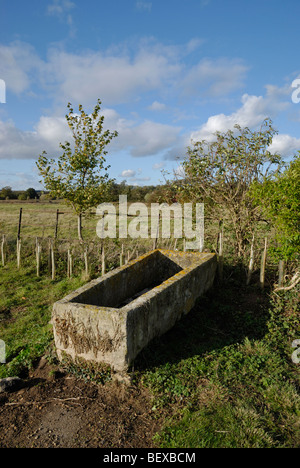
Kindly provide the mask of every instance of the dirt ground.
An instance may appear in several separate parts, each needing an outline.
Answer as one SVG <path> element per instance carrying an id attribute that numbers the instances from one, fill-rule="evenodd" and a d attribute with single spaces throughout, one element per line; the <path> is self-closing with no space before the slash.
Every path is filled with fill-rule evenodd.
<path id="1" fill-rule="evenodd" d="M 15 392 L 0 393 L 0 448 L 155 448 L 152 438 L 161 426 L 161 421 L 155 418 L 151 410 L 151 398 L 146 389 L 140 386 L 128 385 L 115 381 L 109 382 L 103 385 L 83 381 L 71 375 L 60 373 L 50 373 L 51 368 L 46 360 L 42 358 L 36 369 L 32 372 L 22 388 Z"/>

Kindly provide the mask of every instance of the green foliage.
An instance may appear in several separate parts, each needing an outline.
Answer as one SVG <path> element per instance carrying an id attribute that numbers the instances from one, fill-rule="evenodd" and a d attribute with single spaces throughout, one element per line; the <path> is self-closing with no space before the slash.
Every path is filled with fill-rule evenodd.
<path id="1" fill-rule="evenodd" d="M 13 192 L 11 187 L 7 186 L 6 186 L 2 188 L 0 192 L 0 199 L 4 200 L 7 199 L 16 199 L 17 197 L 15 193 Z"/>
<path id="2" fill-rule="evenodd" d="M 48 278 L 36 278 L 34 266 L 23 266 L 19 271 L 10 264 L 0 270 L 0 337 L 6 344 L 6 364 L 0 364 L 0 378 L 25 374 L 33 365 L 36 360 L 45 354 L 53 342 L 53 335 L 52 328 L 49 324 L 53 302 L 62 297 L 75 288 L 83 284 L 82 280 L 78 278 L 66 279 L 54 281 Z"/>
<path id="3" fill-rule="evenodd" d="M 33 199 L 38 198 L 38 195 L 35 189 L 33 188 L 28 188 L 25 193 L 26 199 Z"/>
<path id="4" fill-rule="evenodd" d="M 273 247 L 273 251 L 279 258 L 287 260 L 294 260 L 299 259 L 300 245 L 300 151 L 297 156 L 286 166 L 284 172 L 280 173 L 268 178 L 262 183 L 255 181 L 251 189 L 251 193 L 257 205 L 261 207 L 264 214 L 270 221 L 276 230 L 276 235 L 275 239 L 276 243 Z"/>
<path id="5" fill-rule="evenodd" d="M 185 180 L 181 190 L 189 200 L 202 201 L 206 203 L 206 208 L 211 210 L 222 219 L 226 210 L 228 214 L 230 223 L 233 227 L 237 243 L 237 253 L 240 257 L 245 252 L 245 247 L 252 238 L 258 219 L 257 213 L 258 211 L 249 195 L 249 189 L 253 181 L 263 181 L 270 170 L 277 170 L 281 164 L 281 157 L 277 154 L 272 154 L 267 150 L 275 133 L 271 121 L 267 119 L 263 123 L 259 131 L 251 131 L 248 127 L 244 128 L 235 124 L 235 131 L 228 130 L 226 133 L 216 132 L 214 141 L 208 142 L 204 140 L 193 143 L 193 147 L 188 148 L 187 156 L 183 164 L 185 175 Z"/>
<path id="6" fill-rule="evenodd" d="M 299 313 L 299 291 L 289 291 L 279 295 L 272 294 L 269 305 L 267 296 L 254 289 L 239 288 L 226 284 L 220 291 L 214 290 L 201 307 L 196 308 L 194 318 L 187 317 L 170 332 L 168 339 L 163 337 L 143 353 L 148 368 L 142 373 L 142 381 L 154 392 L 153 410 L 158 416 L 166 413 L 170 415 L 162 431 L 154 438 L 159 447 L 180 448 L 262 448 L 297 447 L 299 438 L 299 420 L 300 410 L 299 379 L 297 365 L 292 362 L 292 341 L 299 337 L 300 328 Z M 258 300 L 253 304 L 253 294 Z"/>
<path id="7" fill-rule="evenodd" d="M 70 103 L 68 105 L 69 113 L 65 116 L 74 140 L 74 147 L 73 149 L 70 142 L 60 143 L 63 153 L 58 159 L 57 162 L 53 159 L 48 159 L 45 151 L 40 155 L 37 164 L 40 174 L 43 178 L 45 186 L 52 196 L 63 199 L 72 206 L 78 215 L 99 204 L 104 200 L 108 192 L 110 181 L 107 171 L 110 166 L 106 166 L 105 157 L 107 153 L 105 149 L 112 139 L 117 136 L 117 132 L 111 132 L 103 129 L 104 116 L 100 116 L 100 108 L 101 102 L 99 99 L 91 115 L 89 115 L 84 111 L 81 105 L 79 105 L 79 117 L 76 113 L 75 115 Z"/>

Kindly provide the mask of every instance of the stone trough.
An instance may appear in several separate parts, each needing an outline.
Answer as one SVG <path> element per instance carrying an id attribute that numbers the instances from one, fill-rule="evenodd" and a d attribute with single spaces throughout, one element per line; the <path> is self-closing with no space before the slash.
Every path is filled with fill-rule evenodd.
<path id="1" fill-rule="evenodd" d="M 217 266 L 216 254 L 205 253 L 181 252 L 157 249 L 142 256 L 122 267 L 116 269 L 90 282 L 57 302 L 53 305 L 52 320 L 55 341 L 58 357 L 62 360 L 66 355 L 74 361 L 78 358 L 98 363 L 108 364 L 117 373 L 126 372 L 138 354 L 153 338 L 161 335 L 173 327 L 178 320 L 192 309 L 197 298 L 212 286 Z"/>

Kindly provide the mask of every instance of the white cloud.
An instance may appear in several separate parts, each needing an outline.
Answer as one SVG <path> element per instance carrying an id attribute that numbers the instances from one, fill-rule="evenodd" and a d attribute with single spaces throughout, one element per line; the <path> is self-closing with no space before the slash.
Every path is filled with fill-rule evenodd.
<path id="1" fill-rule="evenodd" d="M 228 115 L 220 114 L 209 117 L 206 123 L 201 126 L 199 130 L 191 134 L 191 141 L 197 141 L 202 140 L 213 141 L 215 138 L 214 134 L 216 131 L 225 132 L 228 130 L 234 130 L 234 125 L 238 124 L 243 127 L 248 127 L 254 129 L 258 128 L 266 118 L 274 119 L 279 113 L 290 108 L 291 104 L 289 101 L 290 91 L 290 87 L 286 86 L 281 88 L 267 85 L 266 88 L 267 92 L 265 97 L 261 96 L 250 96 L 246 93 L 242 98 L 242 106 L 235 112 Z M 277 152 L 284 157 L 291 156 L 295 151 L 300 150 L 300 139 L 291 136 L 287 134 L 278 134 L 273 137 L 273 141 L 269 148 L 270 152 Z"/>
<path id="2" fill-rule="evenodd" d="M 42 60 L 37 55 L 33 47 L 26 43 L 20 41 L 16 41 L 8 45 L 0 45 L 0 76 L 5 81 L 7 89 L 17 94 L 23 93 L 29 89 L 31 85 L 36 79 L 36 75 L 42 67 Z"/>
<path id="3" fill-rule="evenodd" d="M 152 8 L 152 2 L 141 1 L 137 1 L 136 4 L 136 8 L 140 11 L 146 11 L 150 12 Z"/>
<path id="4" fill-rule="evenodd" d="M 43 187 L 39 183 L 39 176 L 35 172 L 35 168 L 32 168 L 32 173 L 18 172 L 1 172 L 0 181 L 0 187 L 9 186 L 13 188 L 13 189 L 24 190 L 30 187 L 34 187 L 37 189 Z"/>
<path id="5" fill-rule="evenodd" d="M 34 131 L 24 131 L 17 128 L 12 121 L 0 121 L 0 159 L 37 159 L 44 149 L 50 156 L 56 157 L 61 151 L 59 147 L 59 143 L 68 140 L 70 141 L 71 134 L 64 119 L 56 117 L 46 117 L 42 116 L 36 126 Z"/>
<path id="6" fill-rule="evenodd" d="M 74 38 L 76 30 L 74 24 L 73 17 L 71 13 L 71 10 L 76 7 L 76 4 L 69 0 L 53 0 L 51 4 L 48 5 L 46 11 L 47 15 L 54 16 L 58 18 L 62 22 L 66 23 L 69 28 L 69 36 Z"/>
<path id="7" fill-rule="evenodd" d="M 123 170 L 120 176 L 120 177 L 127 178 L 131 178 L 135 177 L 136 173 L 137 172 L 131 169 L 126 169 L 128 170 Z"/>
<path id="8" fill-rule="evenodd" d="M 166 105 L 163 103 L 157 102 L 159 101 L 154 101 L 148 108 L 149 110 L 154 111 L 162 111 L 166 109 Z"/>
<path id="9" fill-rule="evenodd" d="M 285 157 L 292 156 L 295 152 L 300 150 L 300 138 L 296 138 L 291 136 L 287 134 L 279 134 L 274 136 L 272 143 L 269 148 L 270 151 L 275 153 L 276 152 L 280 154 L 281 156 Z"/>
<path id="10" fill-rule="evenodd" d="M 53 0 L 52 4 L 47 5 L 47 14 L 61 16 L 73 9 L 75 7 L 75 3 L 74 3 L 69 0 Z"/>
<path id="11" fill-rule="evenodd" d="M 185 177 L 185 173 L 184 169 L 182 165 L 179 165 L 174 171 L 174 175 L 179 178 L 183 178 Z"/>
<path id="12" fill-rule="evenodd" d="M 286 110 L 289 105 L 289 103 L 279 101 L 274 99 L 267 95 L 265 98 L 262 96 L 251 96 L 245 93 L 242 98 L 242 106 L 235 112 L 229 115 L 220 114 L 209 117 L 206 123 L 202 125 L 199 130 L 191 134 L 191 140 L 200 140 L 204 139 L 211 142 L 214 138 L 213 134 L 217 131 L 224 132 L 230 129 L 233 130 L 236 123 L 244 127 L 255 127 L 262 123 L 268 117 L 273 118 L 281 111 Z"/>
<path id="13" fill-rule="evenodd" d="M 41 116 L 33 131 L 23 131 L 17 128 L 12 121 L 5 122 L 0 120 L 0 159 L 36 159 L 40 153 L 44 150 L 54 157 L 58 156 L 61 152 L 59 144 L 69 140 L 72 144 L 73 138 L 65 119 L 66 118 L 54 116 Z M 180 128 L 154 122 L 148 120 L 140 122 L 123 119 L 114 109 L 104 109 L 101 113 L 104 117 L 104 127 L 108 128 L 112 131 L 118 130 L 118 137 L 113 139 L 108 148 L 109 153 L 113 153 L 114 151 L 125 150 L 129 151 L 132 156 L 137 157 L 149 156 L 167 152 L 180 138 Z"/>
<path id="14" fill-rule="evenodd" d="M 123 150 L 128 150 L 133 157 L 144 157 L 158 154 L 162 152 L 168 152 L 172 146 L 177 144 L 181 139 L 180 133 L 182 128 L 166 124 L 163 124 L 148 120 L 141 121 L 127 120 L 123 118 L 113 109 L 104 109 L 102 113 L 104 117 L 105 128 L 118 131 L 118 137 L 112 141 L 110 146 L 114 151 Z"/>
<path id="15" fill-rule="evenodd" d="M 56 98 L 65 101 L 67 97 L 72 102 L 94 103 L 96 96 L 100 96 L 106 104 L 126 102 L 130 99 L 137 99 L 140 92 L 158 89 L 177 73 L 178 66 L 172 62 L 166 54 L 142 48 L 132 57 L 124 53 L 120 54 L 108 55 L 99 51 L 88 51 L 83 54 L 71 54 L 55 49 L 50 52 L 46 72 L 56 85 Z"/>
<path id="16" fill-rule="evenodd" d="M 148 176 L 144 177 L 140 177 L 142 170 L 140 169 L 137 171 L 130 169 L 126 169 L 128 170 L 123 170 L 121 174 L 118 176 L 124 179 L 129 179 L 129 183 L 135 185 L 137 185 L 137 182 L 146 182 L 151 180 L 152 179 Z M 138 173 L 138 178 L 137 176 Z"/>
<path id="17" fill-rule="evenodd" d="M 187 44 L 175 46 L 167 46 L 150 39 L 143 39 L 137 44 L 124 43 L 106 50 L 86 50 L 80 53 L 71 53 L 55 46 L 49 49 L 46 61 L 41 59 L 31 45 L 20 42 L 15 42 L 7 46 L 0 46 L 0 75 L 6 82 L 9 89 L 17 93 L 29 89 L 35 83 L 34 91 L 39 93 L 39 89 L 45 89 L 58 104 L 68 101 L 87 105 L 94 104 L 96 96 L 100 96 L 105 105 L 118 104 L 139 99 L 142 93 L 152 91 L 160 93 L 165 89 L 178 95 L 178 90 L 188 96 L 208 93 L 214 96 L 223 96 L 239 88 L 242 84 L 248 67 L 238 60 L 220 59 L 212 60 L 204 59 L 192 68 L 186 67 L 185 58 L 203 43 L 203 39 L 193 38 Z M 53 14 L 62 15 L 71 9 L 72 2 L 57 2 L 50 4 L 48 10 Z M 153 110 L 163 110 L 163 104 L 157 100 L 149 107 Z"/>
<path id="18" fill-rule="evenodd" d="M 86 105 L 95 103 L 95 96 L 100 96 L 106 105 L 119 104 L 133 99 L 138 100 L 141 94 L 150 91 L 160 92 L 164 89 L 178 93 L 179 89 L 184 95 L 190 95 L 208 93 L 214 96 L 226 95 L 242 86 L 247 69 L 243 63 L 233 59 L 202 60 L 195 66 L 189 69 L 185 64 L 185 57 L 203 43 L 203 39 L 195 38 L 181 46 L 166 46 L 150 39 L 141 40 L 138 44 L 125 44 L 105 50 L 86 50 L 81 53 L 73 53 L 67 52 L 57 47 L 50 48 L 46 60 L 41 59 L 31 45 L 20 42 L 15 42 L 7 46 L 0 46 L 0 76 L 6 81 L 8 88 L 17 93 L 29 89 L 34 83 L 47 90 L 58 103 L 69 101 L 74 102 L 80 102 Z M 61 15 L 71 9 L 72 2 L 57 2 L 50 4 L 48 10 L 53 14 Z M 156 99 L 149 108 L 153 110 L 163 110 L 164 105 Z M 36 85 L 34 91 L 38 92 Z"/>
<path id="19" fill-rule="evenodd" d="M 214 96 L 221 96 L 226 95 L 242 87 L 244 83 L 245 76 L 248 69 L 241 61 L 234 59 L 228 59 L 223 58 L 215 60 L 204 59 L 190 69 L 186 74 L 182 81 L 181 85 L 185 95 L 193 95 L 204 92 L 209 95 Z"/>
<path id="20" fill-rule="evenodd" d="M 152 166 L 154 170 L 159 170 L 163 168 L 164 166 L 165 168 L 165 163 L 163 162 L 159 162 L 161 163 L 156 163 Z"/>
<path id="21" fill-rule="evenodd" d="M 68 126 L 67 127 L 66 119 L 61 117 L 50 117 L 42 116 L 36 126 L 36 131 L 39 137 L 46 142 L 48 142 L 52 147 L 57 146 L 58 143 L 63 143 L 66 141 L 70 141 L 71 137 L 71 133 Z"/>

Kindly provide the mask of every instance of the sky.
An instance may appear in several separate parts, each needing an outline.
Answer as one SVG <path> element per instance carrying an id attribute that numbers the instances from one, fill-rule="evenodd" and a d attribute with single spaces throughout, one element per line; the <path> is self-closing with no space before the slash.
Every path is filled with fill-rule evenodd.
<path id="1" fill-rule="evenodd" d="M 271 118 L 278 133 L 274 138 L 270 150 L 279 152 L 286 160 L 290 160 L 300 147 L 300 79 L 299 31 L 300 4 L 298 0 L 112 0 L 0 0 L 0 187 L 11 186 L 14 190 L 43 189 L 36 165 L 37 157 L 45 150 L 49 157 L 57 158 L 62 151 L 58 144 L 73 140 L 65 119 L 68 101 L 77 112 L 80 103 L 86 112 L 91 112 L 100 98 L 105 128 L 118 132 L 118 136 L 108 146 L 106 160 L 110 166 L 109 175 L 117 181 L 135 185 L 156 185 L 164 182 L 165 174 L 180 173 L 182 161 L 191 142 L 204 139 L 211 141 L 215 132 L 233 129 L 236 123 L 257 130 L 265 118 Z"/>

